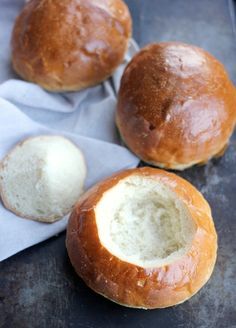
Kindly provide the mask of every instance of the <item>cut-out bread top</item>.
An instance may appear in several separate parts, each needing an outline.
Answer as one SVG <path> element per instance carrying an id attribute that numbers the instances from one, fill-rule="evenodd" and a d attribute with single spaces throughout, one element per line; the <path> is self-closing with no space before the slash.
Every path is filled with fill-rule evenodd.
<path id="1" fill-rule="evenodd" d="M 80 150 L 70 141 L 63 137 L 57 136 L 40 136 L 27 139 L 14 147 L 1 163 L 0 174 L 0 188 L 1 196 L 5 206 L 13 212 L 22 217 L 47 222 L 54 222 L 70 212 L 73 206 L 78 199 L 82 192 L 86 173 L 86 168 L 84 158 Z"/>

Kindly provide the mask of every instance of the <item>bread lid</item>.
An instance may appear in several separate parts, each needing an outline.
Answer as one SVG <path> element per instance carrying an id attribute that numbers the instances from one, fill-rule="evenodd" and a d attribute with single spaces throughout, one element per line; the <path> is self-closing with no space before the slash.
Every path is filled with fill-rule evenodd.
<path id="1" fill-rule="evenodd" d="M 54 222 L 69 213 L 83 191 L 83 187 L 86 174 L 86 170 L 85 161 L 82 153 L 78 147 L 69 140 L 60 136 L 38 136 L 29 138 L 18 144 L 9 152 L 3 160 L 0 167 L 0 193 L 5 207 L 22 217 L 45 222 Z"/>

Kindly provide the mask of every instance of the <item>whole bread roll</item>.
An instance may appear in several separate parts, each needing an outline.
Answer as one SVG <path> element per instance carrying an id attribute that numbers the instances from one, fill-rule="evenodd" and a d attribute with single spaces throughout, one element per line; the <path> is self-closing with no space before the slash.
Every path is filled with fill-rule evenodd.
<path id="1" fill-rule="evenodd" d="M 157 44 L 151 44 L 140 51 L 128 65 L 123 75 L 119 94 L 116 121 L 122 138 L 129 148 L 145 162 L 164 168 L 181 170 L 198 163 L 204 163 L 224 150 L 227 145 L 234 128 L 236 120 L 236 90 L 229 78 L 222 64 L 206 51 L 195 46 L 177 42 L 165 42 Z"/>
<path id="2" fill-rule="evenodd" d="M 68 91 L 79 90 L 96 84 L 108 78 L 123 60 L 131 33 L 131 18 L 127 5 L 121 0 L 43 0 L 30 0 L 25 6 L 16 20 L 12 35 L 12 61 L 14 69 L 22 78 L 40 85 L 44 88 L 53 91 Z"/>
<path id="3" fill-rule="evenodd" d="M 60 219 L 65 215 L 69 213 L 83 191 L 86 174 L 86 166 L 83 154 L 78 147 L 69 140 L 60 136 L 38 136 L 29 138 L 18 144 L 10 151 L 2 161 L 0 167 L 0 195 L 6 208 L 21 217 L 39 221 L 51 223 Z"/>
<path id="4" fill-rule="evenodd" d="M 69 221 L 66 240 L 67 249 L 72 265 L 77 273 L 91 289 L 107 298 L 124 306 L 147 309 L 167 307 L 181 303 L 193 296 L 210 278 L 216 261 L 217 243 L 217 237 L 209 205 L 200 193 L 187 181 L 173 174 L 160 170 L 146 167 L 139 169 L 128 170 L 118 173 L 96 185 L 82 196 L 74 208 Z"/>

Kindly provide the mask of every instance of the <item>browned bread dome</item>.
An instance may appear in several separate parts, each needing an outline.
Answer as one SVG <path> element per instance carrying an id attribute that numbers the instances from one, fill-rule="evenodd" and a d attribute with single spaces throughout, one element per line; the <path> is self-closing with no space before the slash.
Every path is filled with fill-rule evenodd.
<path id="1" fill-rule="evenodd" d="M 183 169 L 192 165 L 205 162 L 220 152 L 226 146 L 235 126 L 236 116 L 236 91 L 227 74 L 222 64 L 206 51 L 195 46 L 177 42 L 166 42 L 150 45 L 141 50 L 131 61 L 123 74 L 119 95 L 116 119 L 121 136 L 128 147 L 144 161 L 160 167 L 175 169 Z"/>
<path id="2" fill-rule="evenodd" d="M 90 288 L 113 301 L 126 306 L 146 309 L 167 307 L 181 303 L 193 296 L 210 278 L 215 264 L 217 248 L 217 237 L 209 206 L 201 194 L 187 181 L 171 173 L 161 170 L 150 168 L 142 168 L 120 172 L 99 183 L 83 195 L 75 207 L 70 218 L 67 231 L 66 244 L 71 263 L 78 274 Z"/>
<path id="3" fill-rule="evenodd" d="M 79 90 L 96 84 L 108 78 L 122 61 L 128 46 L 128 41 L 131 35 L 131 18 L 127 5 L 121 0 L 43 0 L 31 0 L 24 8 L 16 20 L 12 36 L 12 60 L 14 69 L 22 78 L 36 83 L 49 90 L 56 91 L 68 91 Z"/>

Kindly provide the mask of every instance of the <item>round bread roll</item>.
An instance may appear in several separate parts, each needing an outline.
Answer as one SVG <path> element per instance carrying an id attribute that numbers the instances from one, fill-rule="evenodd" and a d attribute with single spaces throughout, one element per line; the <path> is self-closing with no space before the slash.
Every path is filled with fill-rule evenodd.
<path id="1" fill-rule="evenodd" d="M 197 163 L 201 164 L 205 163 L 214 156 L 222 154 L 234 129 L 236 118 L 236 90 L 229 78 L 222 64 L 211 55 L 202 49 L 187 44 L 176 42 L 166 42 L 157 44 L 151 44 L 139 52 L 128 65 L 123 75 L 118 100 L 118 104 L 116 116 L 117 125 L 123 140 L 132 151 L 144 161 L 153 165 L 169 169 L 183 170 Z"/>
<path id="2" fill-rule="evenodd" d="M 127 5 L 121 0 L 43 0 L 30 0 L 25 6 L 16 21 L 12 36 L 12 60 L 14 69 L 22 78 L 36 83 L 46 89 L 53 91 L 70 91 L 79 90 L 96 84 L 108 78 L 123 60 L 131 33 L 131 18 Z"/>
<path id="3" fill-rule="evenodd" d="M 0 194 L 5 207 L 21 217 L 44 222 L 53 222 L 60 219 L 65 215 L 69 213 L 83 191 L 83 187 L 86 174 L 86 168 L 84 158 L 80 150 L 70 141 L 63 137 L 57 136 L 40 136 L 29 138 L 15 146 L 3 160 L 0 167 Z"/>
<path id="4" fill-rule="evenodd" d="M 96 185 L 82 196 L 71 214 L 67 231 L 66 244 L 71 263 L 78 274 L 91 289 L 107 298 L 124 306 L 147 309 L 167 307 L 181 303 L 193 296 L 210 278 L 216 261 L 217 243 L 217 237 L 209 206 L 203 197 L 190 183 L 175 175 L 161 170 L 150 168 L 141 168 L 121 172 Z"/>

